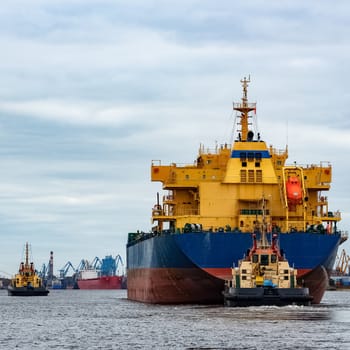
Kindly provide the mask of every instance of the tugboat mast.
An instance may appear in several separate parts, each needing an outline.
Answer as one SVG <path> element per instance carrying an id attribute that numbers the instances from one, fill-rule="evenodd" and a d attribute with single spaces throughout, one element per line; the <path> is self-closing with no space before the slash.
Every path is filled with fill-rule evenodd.
<path id="1" fill-rule="evenodd" d="M 237 111 L 241 112 L 239 125 L 241 126 L 240 135 L 240 141 L 252 141 L 253 135 L 253 133 L 249 132 L 248 127 L 249 123 L 248 118 L 252 118 L 249 116 L 249 112 L 256 110 L 256 103 L 248 103 L 247 92 L 248 85 L 250 82 L 250 77 L 249 75 L 248 79 L 245 77 L 239 81 L 242 83 L 243 91 L 242 103 L 234 103 L 233 105 L 233 109 Z"/>
<path id="2" fill-rule="evenodd" d="M 25 255 L 25 267 L 27 267 L 28 269 L 29 265 L 29 251 L 28 242 L 26 242 Z"/>

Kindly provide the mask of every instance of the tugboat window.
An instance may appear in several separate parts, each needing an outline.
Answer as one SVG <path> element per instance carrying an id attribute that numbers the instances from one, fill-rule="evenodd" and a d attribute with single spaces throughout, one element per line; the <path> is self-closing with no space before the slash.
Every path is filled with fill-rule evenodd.
<path id="1" fill-rule="evenodd" d="M 277 259 L 277 256 L 275 255 L 271 255 L 271 263 L 276 263 Z"/>
<path id="2" fill-rule="evenodd" d="M 269 263 L 269 255 L 264 255 L 266 254 L 262 255 L 261 256 L 260 261 L 261 265 L 268 265 Z"/>
<path id="3" fill-rule="evenodd" d="M 258 255 L 256 254 L 254 254 L 253 257 L 252 261 L 253 259 L 253 263 L 257 263 L 258 261 Z"/>

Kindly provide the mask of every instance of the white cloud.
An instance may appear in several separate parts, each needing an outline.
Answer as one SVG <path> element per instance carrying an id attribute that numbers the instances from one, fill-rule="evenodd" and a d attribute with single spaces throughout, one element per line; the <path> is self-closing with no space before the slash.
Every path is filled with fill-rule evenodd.
<path id="1" fill-rule="evenodd" d="M 0 230 L 4 233 L 7 252 L 0 264 L 0 270 L 15 272 L 18 262 L 15 258 L 26 240 L 30 240 L 41 262 L 48 260 L 48 252 L 54 249 L 58 267 L 64 266 L 64 262 L 114 252 L 124 255 L 127 232 L 137 229 L 149 230 L 152 205 L 161 186 L 150 182 L 149 168 L 152 159 L 161 159 L 163 163 L 191 163 L 196 157 L 200 142 L 210 148 L 230 140 L 233 125 L 232 100 L 239 101 L 241 97 L 240 79 L 251 73 L 252 82 L 248 92 L 250 100 L 257 101 L 260 131 L 264 140 L 282 149 L 287 141 L 287 121 L 290 161 L 317 163 L 324 160 L 332 161 L 334 181 L 330 195 L 334 208 L 344 212 L 342 226 L 350 226 L 347 171 L 346 156 L 349 152 L 348 91 L 349 72 L 345 69 L 350 53 L 349 45 L 350 30 L 348 24 L 349 3 L 345 1 L 338 2 L 336 7 L 325 2 L 314 4 L 298 1 L 263 3 L 259 1 L 244 2 L 181 1 L 171 6 L 161 1 L 133 1 L 126 3 L 111 1 L 14 1 L 3 3 L 0 12 L 1 79 L 0 96 Z"/>

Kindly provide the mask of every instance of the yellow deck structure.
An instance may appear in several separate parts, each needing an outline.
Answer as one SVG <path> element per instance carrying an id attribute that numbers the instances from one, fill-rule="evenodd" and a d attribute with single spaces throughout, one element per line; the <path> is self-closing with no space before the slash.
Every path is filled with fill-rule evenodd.
<path id="1" fill-rule="evenodd" d="M 251 128 L 257 104 L 248 102 L 247 91 L 250 80 L 245 78 L 241 81 L 243 88 L 243 96 L 241 102 L 232 104 L 237 114 L 239 127 L 237 131 L 237 138 L 232 145 L 224 144 L 210 151 L 201 146 L 195 164 L 180 166 L 176 164 L 162 165 L 160 161 L 152 161 L 151 170 L 151 181 L 160 181 L 167 192 L 162 199 L 162 206 L 158 200 L 152 211 L 152 219 L 155 225 L 153 230 L 159 232 L 167 228 L 175 232 L 182 232 L 186 225 L 195 224 L 205 230 L 221 231 L 222 230 L 237 229 L 243 232 L 252 232 L 258 222 L 262 222 L 261 203 L 263 197 L 266 202 L 266 220 L 268 229 L 282 232 L 315 230 L 335 233 L 337 221 L 341 220 L 341 213 L 329 211 L 327 197 L 323 194 L 329 190 L 332 178 L 332 168 L 329 162 L 307 165 L 286 165 L 289 149 L 278 150 L 266 144 L 261 138 L 258 132 L 256 136 Z M 298 178 L 301 200 L 295 201 L 289 197 L 287 185 L 290 178 Z"/>

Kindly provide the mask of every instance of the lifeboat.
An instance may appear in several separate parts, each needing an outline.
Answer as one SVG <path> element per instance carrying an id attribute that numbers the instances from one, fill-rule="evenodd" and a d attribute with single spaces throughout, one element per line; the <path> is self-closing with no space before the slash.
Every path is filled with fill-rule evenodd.
<path id="1" fill-rule="evenodd" d="M 295 176 L 290 176 L 287 181 L 286 184 L 287 199 L 289 204 L 295 205 L 297 204 L 301 204 L 303 196 L 302 195 L 302 186 L 299 177 Z"/>

